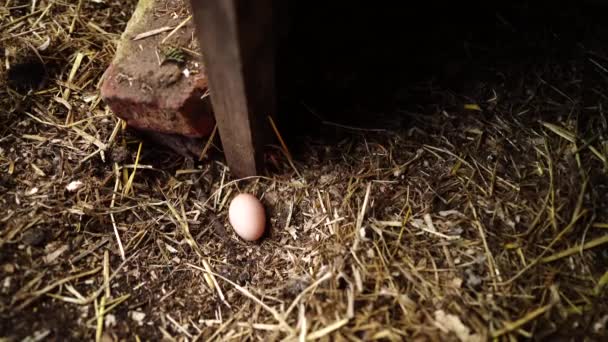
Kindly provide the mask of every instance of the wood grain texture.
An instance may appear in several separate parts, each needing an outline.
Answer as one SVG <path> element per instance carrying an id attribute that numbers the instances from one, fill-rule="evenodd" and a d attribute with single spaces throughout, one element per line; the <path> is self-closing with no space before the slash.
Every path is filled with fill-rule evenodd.
<path id="1" fill-rule="evenodd" d="M 191 0 L 191 6 L 208 78 L 212 105 L 226 159 L 232 173 L 239 178 L 261 174 L 263 167 L 263 147 L 270 137 L 268 115 L 275 117 L 275 34 L 273 30 L 273 0 Z"/>

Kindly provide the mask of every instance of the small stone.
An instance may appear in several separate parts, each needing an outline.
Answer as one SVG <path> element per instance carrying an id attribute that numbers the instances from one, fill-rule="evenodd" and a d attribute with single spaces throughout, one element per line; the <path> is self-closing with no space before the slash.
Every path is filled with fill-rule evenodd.
<path id="1" fill-rule="evenodd" d="M 6 290 L 10 289 L 12 278 L 10 277 L 5 277 L 2 283 L 2 285 L 3 289 Z"/>
<path id="2" fill-rule="evenodd" d="M 131 318 L 135 321 L 140 325 L 144 324 L 143 323 L 144 317 L 145 319 L 146 314 L 140 311 L 132 311 L 130 314 Z"/>
<path id="3" fill-rule="evenodd" d="M 36 187 L 34 187 L 30 189 L 24 194 L 27 196 L 31 196 L 37 193 L 40 190 Z"/>
<path id="4" fill-rule="evenodd" d="M 82 181 L 76 180 L 78 181 L 73 181 L 69 183 L 66 187 L 66 191 L 67 190 L 70 192 L 76 191 L 84 186 L 84 184 Z"/>
<path id="5" fill-rule="evenodd" d="M 56 248 L 55 249 L 53 245 L 52 251 L 48 251 L 49 253 L 43 257 L 43 261 L 47 264 L 51 264 L 69 248 L 67 244 L 64 244 L 60 246 Z"/>
<path id="6" fill-rule="evenodd" d="M 366 253 L 368 258 L 373 259 L 375 257 L 375 253 L 373 249 L 368 249 Z"/>
<path id="7" fill-rule="evenodd" d="M 466 285 L 472 288 L 476 288 L 482 284 L 482 279 L 469 269 L 468 268 L 465 272 L 467 277 L 466 278 Z"/>
<path id="8" fill-rule="evenodd" d="M 451 282 L 453 287 L 457 288 L 461 288 L 463 281 L 461 278 L 456 277 L 454 278 L 453 278 Z"/>
<path id="9" fill-rule="evenodd" d="M 607 323 L 608 325 L 608 315 L 604 315 L 604 316 L 594 323 L 593 328 L 594 332 L 598 334 L 607 329 L 608 328 Z"/>
<path id="10" fill-rule="evenodd" d="M 105 327 L 111 327 L 116 325 L 116 316 L 112 314 L 106 314 L 105 317 L 104 321 Z"/>
<path id="11" fill-rule="evenodd" d="M 2 267 L 3 272 L 7 274 L 11 274 L 14 273 L 15 269 L 14 265 L 12 264 L 6 263 L 8 264 L 4 264 Z"/>
<path id="12" fill-rule="evenodd" d="M 370 233 L 369 233 L 367 228 L 366 227 L 362 227 L 359 231 L 360 236 L 363 241 L 367 241 L 370 240 L 369 237 Z"/>

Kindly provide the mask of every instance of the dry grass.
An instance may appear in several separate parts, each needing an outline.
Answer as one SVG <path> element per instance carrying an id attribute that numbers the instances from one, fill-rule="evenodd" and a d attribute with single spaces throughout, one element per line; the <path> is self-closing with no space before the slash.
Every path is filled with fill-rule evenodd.
<path id="1" fill-rule="evenodd" d="M 588 76 L 581 75 L 580 65 L 561 65 L 538 73 L 553 75 L 552 79 L 523 75 L 518 89 L 488 85 L 469 100 L 458 99 L 447 91 L 436 112 L 403 114 L 411 121 L 407 130 L 356 130 L 326 121 L 323 125 L 348 133 L 337 145 L 312 140 L 303 153 L 276 160 L 277 172 L 267 176 L 234 180 L 220 159 L 188 160 L 139 140 L 101 103 L 96 88 L 134 3 L 81 1 L 77 4 L 57 1 L 8 2 L 0 10 L 0 39 L 5 47 L 2 70 L 28 59 L 48 66 L 46 83 L 33 92 L 0 87 L 0 225 L 0 335 L 9 340 L 45 336 L 63 340 L 106 339 L 200 341 L 223 340 L 381 340 L 456 341 L 509 340 L 563 336 L 601 340 L 608 320 L 607 291 L 608 164 L 607 123 L 603 108 L 602 81 L 591 81 L 606 73 L 607 61 L 594 54 Z M 271 232 L 258 243 L 243 243 L 228 227 L 226 213 L 230 198 L 244 190 L 259 196 L 268 208 Z"/>

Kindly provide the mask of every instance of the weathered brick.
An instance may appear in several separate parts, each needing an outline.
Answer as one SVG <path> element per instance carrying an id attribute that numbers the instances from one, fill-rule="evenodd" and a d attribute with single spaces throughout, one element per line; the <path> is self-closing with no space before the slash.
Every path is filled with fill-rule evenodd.
<path id="1" fill-rule="evenodd" d="M 193 23 L 189 21 L 164 41 L 172 30 L 168 29 L 163 32 L 137 39 L 138 35 L 149 33 L 161 28 L 175 28 L 189 16 L 189 7 L 181 0 L 140 0 L 117 46 L 115 57 L 105 73 L 101 89 L 102 98 L 116 115 L 126 121 L 128 125 L 138 129 L 166 134 L 175 134 L 193 138 L 207 136 L 212 130 L 215 123 L 209 96 L 205 96 L 207 90 L 207 80 L 194 31 Z"/>

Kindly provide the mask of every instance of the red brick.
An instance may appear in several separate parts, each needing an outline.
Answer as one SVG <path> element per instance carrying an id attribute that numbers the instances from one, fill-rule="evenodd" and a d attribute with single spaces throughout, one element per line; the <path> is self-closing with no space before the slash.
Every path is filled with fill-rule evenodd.
<path id="1" fill-rule="evenodd" d="M 194 25 L 189 22 L 172 35 L 166 42 L 161 42 L 171 32 L 168 31 L 141 39 L 133 40 L 137 35 L 163 27 L 177 27 L 189 14 L 188 8 L 182 1 L 168 0 L 141 0 L 121 37 L 114 59 L 105 73 L 101 89 L 102 98 L 115 114 L 126 121 L 128 125 L 137 129 L 167 134 L 174 134 L 195 138 L 209 135 L 215 124 L 209 96 L 204 96 L 207 91 L 207 79 L 200 54 L 194 54 L 187 51 L 198 52 L 197 40 L 193 39 Z M 165 50 L 171 48 L 179 48 L 183 62 L 167 61 L 160 63 L 166 55 Z M 172 6 L 176 11 L 165 11 Z M 180 13 L 177 17 L 172 13 Z"/>

